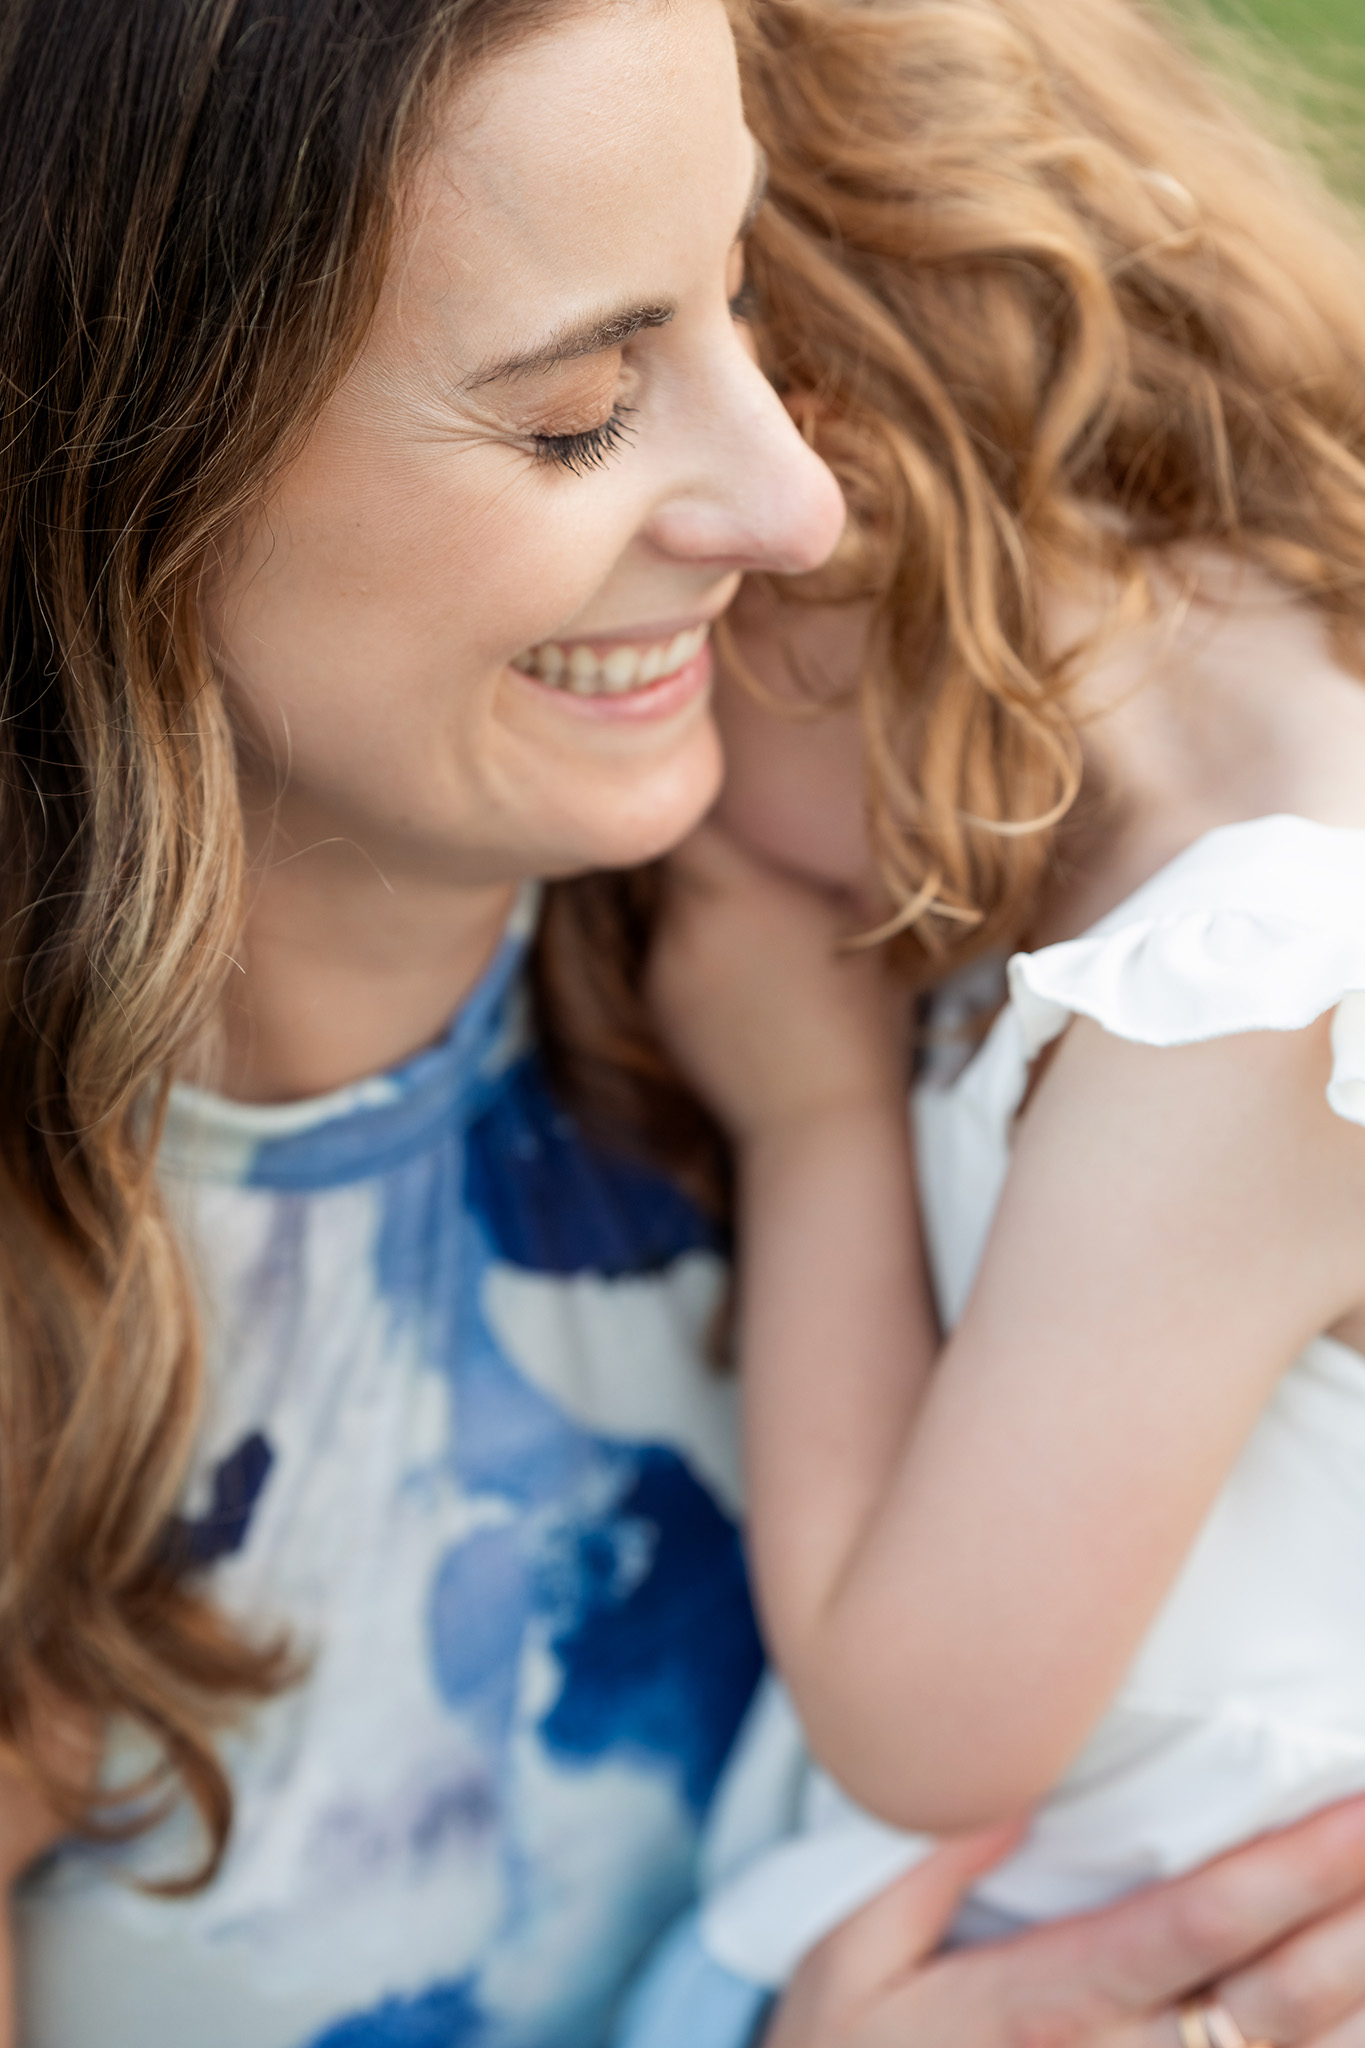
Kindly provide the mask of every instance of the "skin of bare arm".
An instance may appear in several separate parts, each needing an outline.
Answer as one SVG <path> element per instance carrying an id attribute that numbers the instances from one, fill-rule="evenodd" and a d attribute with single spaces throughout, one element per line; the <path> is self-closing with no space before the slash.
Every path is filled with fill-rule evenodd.
<path id="1" fill-rule="evenodd" d="M 916 1266 L 912 1164 L 893 1043 L 868 959 L 838 957 L 842 913 L 828 898 L 768 871 L 713 831 L 686 856 L 698 880 L 680 897 L 657 985 L 676 1049 L 736 1136 L 741 1172 L 743 1353 L 755 1568 L 770 1636 L 817 1753 L 861 1802 L 897 1824 L 946 1833 L 1025 1811 L 1055 1782 L 1104 1708 L 1279 1376 L 1310 1336 L 1334 1326 L 1358 1301 L 1365 1214 L 1365 1143 L 1324 1102 L 1330 1061 L 1326 1026 L 1171 1050 L 1134 1047 L 1081 1022 L 1068 1031 L 1019 1129 L 1011 1173 L 970 1306 L 935 1366 L 922 1277 Z"/>
<path id="2" fill-rule="evenodd" d="M 943 1956 L 933 1953 L 981 1865 L 964 1866 L 955 1843 L 860 1912 L 806 1958 L 779 2010 L 764 2048 L 937 2048 L 1177 2048 L 1176 2002 L 1206 1989 L 1223 1999 L 1249 2039 L 1291 2048 L 1365 2048 L 1365 1801 L 1352 1801 L 1243 1848 L 1173 1883 L 1149 1887 L 1104 1912 L 1043 1927 L 1009 1942 Z M 864 624 L 857 608 L 788 612 L 760 587 L 747 584 L 731 620 L 744 662 L 763 694 L 723 679 L 717 703 L 728 772 L 716 816 L 751 852 L 830 891 L 819 908 L 826 966 L 832 935 L 878 922 L 880 910 L 863 817 L 861 739 L 853 706 Z M 1213 723 L 1220 744 L 1207 789 L 1186 781 L 1177 839 L 1145 849 L 1127 834 L 1117 876 L 1086 875 L 1100 897 L 1082 904 L 1069 929 L 1101 915 L 1196 832 L 1222 820 L 1205 806 L 1239 800 L 1248 816 L 1279 808 L 1359 824 L 1350 782 L 1354 729 L 1365 700 L 1323 660 L 1313 622 L 1291 619 L 1280 602 L 1263 612 L 1241 607 L 1228 623 L 1242 636 L 1224 663 L 1228 696 L 1263 720 L 1267 733 L 1237 729 L 1245 760 L 1230 777 L 1228 705 Z M 719 874 L 693 872 L 700 889 L 676 888 L 670 930 L 722 893 Z M 680 961 L 656 963 L 656 992 L 692 1001 Z M 1153 787 L 1169 830 L 1171 750 L 1157 746 Z M 793 691 L 789 647 L 801 654 L 797 719 L 771 715 Z M 764 1067 L 783 1051 L 797 1007 L 790 1001 Z M 884 1088 L 883 1050 L 866 1070 L 872 1101 Z M 1279 679 L 1290 664 L 1305 689 L 1285 694 Z M 833 707 L 823 719 L 807 716 L 812 694 Z M 1127 703 L 1132 677 L 1123 674 L 1113 694 Z M 1243 770 L 1268 763 L 1264 787 Z M 1129 807 L 1125 822 L 1141 825 L 1142 804 Z M 1325 754 L 1322 735 L 1335 731 L 1337 744 Z M 928 1321 L 922 1301 L 911 1323 Z M 1068 935 L 1054 920 L 1048 937 Z"/>

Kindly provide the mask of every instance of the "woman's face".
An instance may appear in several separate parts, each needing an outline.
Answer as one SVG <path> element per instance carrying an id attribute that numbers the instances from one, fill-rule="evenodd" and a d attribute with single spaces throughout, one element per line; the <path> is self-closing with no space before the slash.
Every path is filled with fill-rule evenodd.
<path id="1" fill-rule="evenodd" d="M 457 98 L 410 188 L 378 314 L 363 352 L 297 459 L 225 558 L 205 600 L 209 635 L 234 715 L 269 771 L 246 769 L 294 845 L 337 835 L 355 843 L 387 873 L 469 884 L 637 861 L 673 844 L 710 804 L 720 777 L 706 634 L 748 568 L 811 569 L 832 550 L 844 516 L 834 481 L 796 433 L 756 365 L 731 305 L 742 284 L 741 234 L 759 188 L 759 163 L 743 121 L 732 40 L 720 0 L 643 0 L 576 11 L 483 68 Z"/>

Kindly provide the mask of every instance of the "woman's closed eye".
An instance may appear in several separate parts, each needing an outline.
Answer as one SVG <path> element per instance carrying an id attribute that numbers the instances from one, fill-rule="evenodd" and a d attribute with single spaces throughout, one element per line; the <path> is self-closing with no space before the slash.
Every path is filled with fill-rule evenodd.
<path id="1" fill-rule="evenodd" d="M 536 458 L 542 462 L 557 465 L 578 476 L 603 467 L 631 436 L 633 409 L 618 402 L 605 420 L 587 429 L 563 433 L 538 432 L 532 438 Z"/>

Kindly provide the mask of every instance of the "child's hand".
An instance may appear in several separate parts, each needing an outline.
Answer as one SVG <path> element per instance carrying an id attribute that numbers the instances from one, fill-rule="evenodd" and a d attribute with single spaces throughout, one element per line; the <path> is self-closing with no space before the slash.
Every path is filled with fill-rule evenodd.
<path id="1" fill-rule="evenodd" d="M 905 1088 L 901 1004 L 879 955 L 841 950 L 857 921 L 850 905 L 758 862 L 717 825 L 701 827 L 668 862 L 669 888 L 649 973 L 650 997 L 666 1042 L 690 1080 L 737 1141 L 851 1107 L 902 1101 Z"/>

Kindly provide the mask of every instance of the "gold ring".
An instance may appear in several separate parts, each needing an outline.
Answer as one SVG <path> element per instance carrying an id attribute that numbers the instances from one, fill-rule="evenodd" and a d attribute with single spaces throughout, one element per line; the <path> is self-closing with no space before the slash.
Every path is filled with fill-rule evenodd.
<path id="1" fill-rule="evenodd" d="M 1179 2008 L 1176 2017 L 1180 2036 L 1181 2048 L 1215 2048 L 1207 2023 L 1211 2008 L 1206 2001 L 1198 2000 L 1189 2002 Z"/>
<path id="2" fill-rule="evenodd" d="M 1221 2001 L 1200 1999 L 1187 2002 L 1176 2014 L 1182 2048 L 1271 2048 L 1269 2043 L 1250 2043 L 1233 2016 Z"/>

